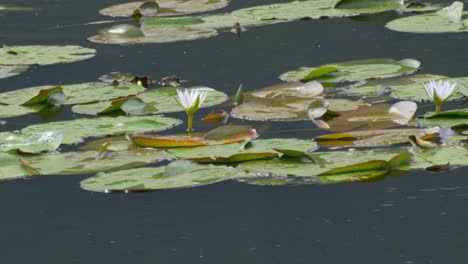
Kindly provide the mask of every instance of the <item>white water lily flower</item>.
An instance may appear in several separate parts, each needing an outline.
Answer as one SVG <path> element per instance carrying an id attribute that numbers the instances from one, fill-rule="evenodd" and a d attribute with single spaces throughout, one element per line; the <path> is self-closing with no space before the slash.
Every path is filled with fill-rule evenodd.
<path id="1" fill-rule="evenodd" d="M 207 90 L 197 89 L 188 89 L 180 90 L 182 89 L 177 89 L 178 98 L 176 98 L 179 105 L 184 109 L 187 114 L 188 118 L 188 131 L 191 132 L 192 130 L 193 119 L 193 115 L 203 103 L 206 98 L 207 94 Z"/>
<path id="2" fill-rule="evenodd" d="M 440 110 L 441 105 L 449 98 L 454 94 L 457 92 L 457 86 L 456 88 L 457 83 L 452 83 L 449 81 L 445 81 L 439 80 L 438 82 L 434 80 L 432 80 L 428 82 L 430 83 L 424 84 L 424 85 L 426 92 L 428 95 L 436 105 L 436 112 L 439 112 Z"/>

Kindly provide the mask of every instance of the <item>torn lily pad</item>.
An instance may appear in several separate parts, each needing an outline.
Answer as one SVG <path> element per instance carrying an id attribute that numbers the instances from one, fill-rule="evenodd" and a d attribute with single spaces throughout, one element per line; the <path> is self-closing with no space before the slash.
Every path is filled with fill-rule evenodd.
<path id="1" fill-rule="evenodd" d="M 93 177 L 86 179 L 80 183 L 82 188 L 86 190 L 103 192 L 118 191 L 139 191 L 162 190 L 187 188 L 206 185 L 226 180 L 230 178 L 237 172 L 235 168 L 226 166 L 204 165 L 186 161 L 175 161 L 167 166 L 140 168 L 120 171 L 107 173 L 100 173 Z M 171 172 L 174 168 L 178 168 L 175 172 Z"/>
<path id="2" fill-rule="evenodd" d="M 468 31 L 468 12 L 463 10 L 463 3 L 456 1 L 451 5 L 436 12 L 411 16 L 397 19 L 386 24 L 386 27 L 392 30 L 403 32 L 416 33 L 439 33 L 462 32 Z"/>
<path id="3" fill-rule="evenodd" d="M 440 112 L 439 113 L 431 112 L 426 114 L 421 118 L 414 119 L 412 123 L 411 121 L 411 125 L 416 126 L 423 127 L 440 126 L 438 127 L 448 128 L 459 125 L 468 125 L 468 107 L 463 109 L 456 109 Z"/>
<path id="4" fill-rule="evenodd" d="M 315 140 L 320 147 L 334 148 L 343 147 L 377 147 L 409 143 L 409 136 L 413 135 L 419 138 L 427 139 L 437 137 L 440 130 L 437 126 L 432 128 L 422 129 L 417 128 L 415 129 L 393 129 L 375 130 L 353 131 L 342 133 L 323 135 L 315 137 Z"/>
<path id="5" fill-rule="evenodd" d="M 0 179 L 4 180 L 37 175 L 68 175 L 93 173 L 110 170 L 126 169 L 141 166 L 146 164 L 166 159 L 165 152 L 158 151 L 150 149 L 139 149 L 137 150 L 130 150 L 111 152 L 104 154 L 97 151 L 85 151 L 61 153 L 57 153 L 29 156 L 24 156 L 8 153 L 0 153 L 0 161 L 3 166 L 0 167 Z"/>
<path id="6" fill-rule="evenodd" d="M 2 93 L 0 93 L 0 104 L 17 105 L 23 105 L 35 98 L 40 100 L 33 100 L 39 103 L 47 102 L 49 98 L 48 96 L 42 96 L 52 89 L 57 89 L 58 86 L 65 96 L 65 100 L 60 104 L 78 104 L 95 102 L 100 101 L 105 101 L 111 99 L 123 97 L 137 94 L 146 90 L 146 89 L 141 86 L 131 84 L 114 86 L 107 83 L 84 83 L 82 84 L 76 84 L 56 86 L 42 86 L 26 88 Z"/>
<path id="7" fill-rule="evenodd" d="M 59 46 L 51 46 L 31 45 L 29 46 L 3 46 L 0 50 L 0 65 L 44 65 L 73 62 L 88 59 L 94 57 L 96 52 L 94 49 L 71 45 Z"/>
<path id="8" fill-rule="evenodd" d="M 391 59 L 370 59 L 368 60 L 363 60 L 342 62 L 324 65 L 316 67 L 303 67 L 281 74 L 280 79 L 286 81 L 302 81 L 317 80 L 324 84 L 328 84 L 332 85 L 337 83 L 362 81 L 370 79 L 378 79 L 394 77 L 411 74 L 417 71 L 421 64 L 419 61 L 412 59 L 405 59 L 398 61 Z"/>
<path id="9" fill-rule="evenodd" d="M 397 9 L 403 7 L 402 1 L 398 0 L 381 1 L 377 0 L 362 1 L 366 3 L 358 7 L 356 5 L 352 8 L 335 8 L 340 1 L 338 0 L 311 0 L 307 1 L 295 1 L 284 3 L 264 5 L 245 8 L 232 12 L 232 14 L 240 17 L 244 17 L 257 20 L 295 20 L 303 18 L 317 19 L 324 17 L 341 17 L 354 16 L 362 14 L 375 13 Z"/>
<path id="10" fill-rule="evenodd" d="M 240 142 L 258 137 L 257 131 L 249 126 L 231 125 L 226 125 L 214 129 L 206 133 L 195 133 L 172 135 L 166 135 L 156 136 L 140 134 L 129 134 L 128 137 L 135 145 L 142 147 L 167 148 L 203 146 L 211 145 L 228 144 Z"/>
<path id="11" fill-rule="evenodd" d="M 178 104 L 176 100 L 177 94 L 177 89 L 172 87 L 164 87 L 162 88 L 152 89 L 138 94 L 137 98 L 145 104 L 139 110 L 129 114 L 157 114 L 184 111 Z M 111 101 L 106 101 L 93 104 L 85 104 L 72 107 L 72 111 L 76 113 L 92 115 L 96 115 L 104 112 L 112 106 L 113 102 Z M 201 108 L 213 106 L 221 103 L 227 100 L 227 94 L 220 92 L 208 87 L 192 87 L 186 89 L 190 90 L 192 89 L 206 91 L 207 95 L 205 100 Z"/>
<path id="12" fill-rule="evenodd" d="M 228 5 L 229 1 L 227 0 L 186 0 L 182 1 L 178 0 L 158 0 L 156 1 L 159 6 L 159 10 L 153 15 L 162 16 L 167 16 L 189 14 L 193 13 L 204 12 L 214 10 L 222 8 Z M 145 2 L 143 1 L 139 1 L 137 2 L 132 2 L 110 6 L 99 11 L 100 14 L 114 17 L 129 17 L 133 15 L 135 10 L 139 9 Z"/>
<path id="13" fill-rule="evenodd" d="M 170 157 L 176 159 L 188 159 L 199 162 L 240 162 L 244 161 L 270 158 L 282 156 L 284 152 L 291 151 L 299 152 L 303 154 L 309 151 L 315 150 L 316 144 L 312 141 L 297 139 L 288 139 L 258 139 L 253 141 L 223 145 L 218 145 L 194 147 L 189 147 L 169 149 L 167 150 Z"/>
<path id="14" fill-rule="evenodd" d="M 19 134 L 7 132 L 0 132 L 0 151 L 5 152 L 11 150 L 18 150 L 24 153 L 39 153 L 43 151 L 52 151 L 57 149 L 61 143 L 63 136 L 61 132 L 55 132 L 51 131 L 49 132 L 44 132 L 23 134 Z"/>
<path id="15" fill-rule="evenodd" d="M 63 134 L 63 140 L 62 144 L 71 144 L 80 142 L 87 137 L 96 137 L 108 135 L 119 135 L 128 133 L 132 133 L 156 131 L 162 131 L 173 127 L 181 123 L 181 121 L 176 119 L 159 116 L 143 116 L 129 117 L 121 116 L 116 118 L 109 117 L 105 117 L 90 119 L 77 119 L 66 121 L 53 122 L 44 124 L 32 125 L 22 129 L 22 133 L 53 131 L 61 131 Z"/>

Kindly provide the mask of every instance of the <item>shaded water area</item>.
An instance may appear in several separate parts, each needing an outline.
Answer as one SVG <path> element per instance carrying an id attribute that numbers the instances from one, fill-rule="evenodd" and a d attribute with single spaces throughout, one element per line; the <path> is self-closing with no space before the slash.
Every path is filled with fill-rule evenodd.
<path id="1" fill-rule="evenodd" d="M 80 190 L 79 182 L 89 176 L 49 176 L 0 182 L 0 202 L 2 210 L 0 221 L 1 263 L 271 263 L 468 263 L 468 212 L 464 209 L 468 198 L 468 169 L 464 168 L 447 173 L 412 172 L 402 176 L 371 183 L 273 187 L 248 185 L 230 181 L 193 189 L 135 194 L 105 194 Z M 158 77 L 177 73 L 189 81 L 188 85 L 205 85 L 233 95 L 241 82 L 248 91 L 279 82 L 277 77 L 280 73 L 305 65 L 319 65 L 344 60 L 375 58 L 414 58 L 422 61 L 422 72 L 452 76 L 467 76 L 468 53 L 464 52 L 468 44 L 468 33 L 431 35 L 399 33 L 385 29 L 383 20 L 360 22 L 350 18 L 300 21 L 253 28 L 236 38 L 229 31 L 209 39 L 165 44 L 125 45 L 103 45 L 90 43 L 87 39 L 105 25 L 79 25 L 85 23 L 110 19 L 98 14 L 98 9 L 123 1 L 21 0 L 7 0 L 0 3 L 37 7 L 38 11 L 19 13 L 0 13 L 0 43 L 8 45 L 55 44 L 73 44 L 96 48 L 97 56 L 88 60 L 67 64 L 35 67 L 20 75 L 0 80 L 0 92 L 38 85 L 95 81 L 98 77 L 111 71 L 130 72 Z M 263 137 L 296 137 L 309 139 L 326 132 L 316 130 L 312 122 L 276 122 L 263 124 L 236 120 L 235 123 L 251 123 L 259 129 Z M 34 115 L 9 119 L 1 130 L 14 130 L 43 120 Z M 265 0 L 233 1 L 224 11 L 273 2 Z M 77 115 L 66 111 L 53 120 L 69 119 Z M 184 132 L 185 126 L 178 126 L 169 133 Z M 186 120 L 183 113 L 176 113 L 168 115 Z M 210 109 L 201 109 L 197 117 L 209 113 Z M 200 130 L 203 124 L 194 124 Z"/>

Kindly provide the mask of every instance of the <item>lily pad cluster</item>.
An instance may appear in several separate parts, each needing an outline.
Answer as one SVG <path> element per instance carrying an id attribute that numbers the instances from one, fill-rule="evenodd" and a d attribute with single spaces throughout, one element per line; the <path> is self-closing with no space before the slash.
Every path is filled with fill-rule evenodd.
<path id="1" fill-rule="evenodd" d="M 391 59 L 373 59 L 369 60 L 332 63 L 320 66 L 304 67 L 282 74 L 280 78 L 287 81 L 260 89 L 243 92 L 243 88 L 228 103 L 220 104 L 228 100 L 227 95 L 208 87 L 191 87 L 207 93 L 203 107 L 218 105 L 225 114 L 230 110 L 231 124 L 222 124 L 209 131 L 180 134 L 156 133 L 181 124 L 180 120 L 155 114 L 183 111 L 176 101 L 177 87 L 145 88 L 137 84 L 111 81 L 70 85 L 34 87 L 0 94 L 1 106 L 34 111 L 63 105 L 82 115 L 99 116 L 88 118 L 80 117 L 73 120 L 49 122 L 27 126 L 18 131 L 0 133 L 0 178 L 7 179 L 53 174 L 97 174 L 81 182 L 82 189 L 97 191 L 143 191 L 194 187 L 230 180 L 259 185 L 324 184 L 346 182 L 365 182 L 403 174 L 407 171 L 423 169 L 442 171 L 468 165 L 468 109 L 462 108 L 433 113 L 428 111 L 416 115 L 420 101 L 424 99 L 424 82 L 435 79 L 455 81 L 460 88 L 453 103 L 461 102 L 466 96 L 465 77 L 451 78 L 439 75 L 417 74 L 421 63 L 414 59 L 395 60 Z M 249 119 L 259 124 L 272 121 L 302 121 L 323 130 L 325 134 L 308 139 L 292 138 L 261 138 L 254 127 L 235 124 L 237 119 Z M 80 144 L 78 151 L 63 151 L 69 144 Z M 403 91 L 412 92 L 402 102 L 398 98 Z"/>
<path id="2" fill-rule="evenodd" d="M 406 4 L 401 0 L 369 0 L 365 1 L 349 0 L 318 0 L 292 1 L 284 3 L 263 5 L 245 8 L 226 13 L 186 16 L 189 14 L 221 8 L 227 5 L 229 1 L 223 0 L 210 1 L 204 0 L 190 0 L 186 1 L 166 0 L 159 1 L 133 2 L 111 6 L 101 10 L 101 14 L 112 16 L 132 16 L 138 20 L 140 25 L 124 24 L 117 25 L 102 30 L 96 35 L 88 39 L 94 42 L 112 44 L 160 43 L 209 38 L 218 34 L 219 30 L 228 29 L 239 36 L 246 28 L 303 19 L 314 19 L 338 17 L 348 17 L 383 12 L 392 10 L 418 12 L 437 9 L 437 7 L 429 6 L 416 6 L 412 4 Z"/>
<path id="3" fill-rule="evenodd" d="M 68 63 L 88 59 L 94 57 L 96 52 L 94 49 L 71 45 L 61 46 L 53 46 L 31 45 L 29 46 L 3 46 L 0 50 L 0 79 L 20 74 L 32 66 L 43 65 L 47 65 L 61 63 Z"/>

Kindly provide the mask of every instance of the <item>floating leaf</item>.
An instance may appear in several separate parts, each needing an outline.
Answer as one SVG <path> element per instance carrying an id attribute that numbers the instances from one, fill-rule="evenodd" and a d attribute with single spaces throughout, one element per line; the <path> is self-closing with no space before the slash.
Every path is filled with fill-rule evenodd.
<path id="1" fill-rule="evenodd" d="M 60 153 L 42 155 L 28 156 L 21 156 L 14 154 L 0 152 L 0 162 L 2 165 L 0 168 L 0 179 L 10 179 L 28 176 L 38 174 L 33 172 L 38 171 L 41 175 L 47 175 L 58 174 L 62 175 L 81 174 L 93 173 L 110 170 L 126 169 L 140 166 L 157 161 L 166 159 L 165 152 L 148 149 L 139 149 L 137 150 L 131 150 L 111 152 L 106 155 L 102 156 L 100 152 L 94 151 L 87 151 Z M 28 169 L 24 167 L 20 159 L 26 162 L 31 167 Z"/>
<path id="2" fill-rule="evenodd" d="M 315 81 L 305 83 L 295 82 L 282 83 L 269 86 L 253 92 L 249 93 L 249 95 L 259 98 L 281 98 L 285 96 L 294 97 L 305 98 L 316 97 L 322 95 L 324 91 L 323 87 L 320 83 Z"/>
<path id="3" fill-rule="evenodd" d="M 79 46 L 65 45 L 67 46 L 46 46 L 33 45 L 29 46 L 5 46 L 0 49 L 0 65 L 46 65 L 60 63 L 65 63 L 88 59 L 95 56 L 96 50 Z"/>
<path id="4" fill-rule="evenodd" d="M 378 1 L 374 0 L 341 0 L 333 7 L 340 9 L 353 9 L 374 8 L 378 8 L 387 7 L 390 9 L 396 9 L 400 8 L 403 4 L 404 0 L 382 0 Z"/>
<path id="5" fill-rule="evenodd" d="M 388 128 L 406 124 L 412 119 L 417 109 L 416 103 L 408 101 L 401 101 L 390 106 L 386 104 L 378 104 L 370 106 L 362 106 L 356 110 L 343 113 L 339 116 L 326 121 L 332 131 L 368 130 Z"/>
<path id="6" fill-rule="evenodd" d="M 342 133 L 323 135 L 314 138 L 320 147 L 375 147 L 409 143 L 408 137 L 413 135 L 419 138 L 431 138 L 437 136 L 440 130 L 439 128 L 435 127 L 434 128 L 422 129 L 394 129 L 376 130 L 354 131 Z"/>
<path id="7" fill-rule="evenodd" d="M 386 27 L 392 30 L 403 32 L 418 33 L 438 33 L 461 32 L 468 31 L 468 18 L 466 18 L 468 12 L 463 12 L 463 3 L 456 1 L 452 3 L 452 5 L 436 12 L 411 16 L 393 20 L 386 24 Z"/>
<path id="8" fill-rule="evenodd" d="M 183 110 L 176 101 L 177 93 L 177 89 L 172 87 L 164 87 L 162 88 L 152 89 L 138 94 L 138 98 L 144 102 L 145 104 L 139 113 L 135 112 L 131 114 L 155 114 L 184 111 Z M 72 111 L 78 113 L 82 114 L 95 115 L 104 111 L 112 106 L 112 102 L 107 101 L 93 104 L 79 105 L 72 107 Z M 193 89 L 207 91 L 207 96 L 201 108 L 208 107 L 219 104 L 227 100 L 227 95 L 223 93 L 207 87 L 194 87 L 186 89 Z M 1 103 L 1 96 L 0 101 Z"/>
<path id="9" fill-rule="evenodd" d="M 402 86 L 394 87 L 393 86 L 394 90 L 391 94 L 392 97 L 416 101 L 431 100 L 425 91 L 424 82 L 421 81 L 416 83 Z M 443 78 L 444 81 L 448 81 L 453 83 L 457 83 L 457 87 L 460 89 L 455 94 L 448 99 L 449 101 L 458 99 L 462 97 L 464 89 L 468 86 L 468 77 L 461 77 L 457 78 Z"/>
<path id="10" fill-rule="evenodd" d="M 29 7 L 16 6 L 10 5 L 0 5 L 0 11 L 32 11 L 36 9 Z"/>
<path id="11" fill-rule="evenodd" d="M 434 112 L 428 113 L 422 118 L 418 118 L 413 121 L 411 125 L 423 127 L 437 126 L 445 128 L 449 128 L 458 125 L 468 125 L 468 107 L 463 109 L 456 109 L 435 113 Z"/>
<path id="12" fill-rule="evenodd" d="M 222 123 L 226 123 L 229 117 L 229 115 L 226 111 L 222 110 L 223 111 L 207 114 L 202 120 L 209 123 L 217 124 Z"/>
<path id="13" fill-rule="evenodd" d="M 257 6 L 241 9 L 233 12 L 232 14 L 240 17 L 244 17 L 259 20 L 291 20 L 305 18 L 317 19 L 323 17 L 339 17 L 354 16 L 367 13 L 376 13 L 396 9 L 398 6 L 384 4 L 379 0 L 372 0 L 366 1 L 366 4 L 363 8 L 343 9 L 334 8 L 338 1 L 336 0 L 311 0 L 307 1 L 296 1 L 284 3 Z"/>
<path id="14" fill-rule="evenodd" d="M 186 188 L 206 185 L 222 181 L 228 179 L 236 173 L 236 169 L 226 166 L 204 165 L 193 163 L 187 163 L 187 161 L 175 161 L 167 166 L 142 168 L 106 173 L 100 173 L 93 177 L 86 179 L 80 183 L 82 188 L 87 190 L 104 192 L 113 191 L 139 191 L 160 190 Z M 164 173 L 172 167 L 179 167 L 184 166 L 183 171 L 179 171 L 168 176 Z"/>
<path id="15" fill-rule="evenodd" d="M 39 153 L 43 151 L 52 151 L 58 148 L 62 141 L 63 136 L 61 132 L 42 132 L 38 133 L 18 134 L 7 132 L 0 132 L 0 151 L 5 152 L 11 150 L 18 150 L 25 153 Z"/>
<path id="16" fill-rule="evenodd" d="M 44 89 L 40 90 L 38 94 L 27 101 L 23 103 L 23 105 L 28 106 L 39 104 L 45 104 L 49 102 L 49 98 L 53 95 L 57 93 L 61 93 L 63 96 L 63 91 L 62 87 L 58 86 L 56 87 L 51 88 L 47 89 Z"/>
<path id="17" fill-rule="evenodd" d="M 316 67 L 302 67 L 298 69 L 284 73 L 280 77 L 281 80 L 288 81 L 305 81 L 313 79 L 328 84 L 332 84 L 344 82 L 355 82 L 370 79 L 377 79 L 394 77 L 411 74 L 418 70 L 420 66 L 420 62 L 413 59 L 406 59 L 398 61 L 391 59 L 372 59 L 368 60 L 363 60 L 342 62 L 324 65 Z M 324 68 L 329 69 L 336 69 L 333 71 L 323 71 Z M 320 75 L 314 73 L 318 71 L 327 74 Z"/>
<path id="18" fill-rule="evenodd" d="M 80 142 L 83 138 L 90 137 L 95 137 L 109 135 L 117 135 L 122 134 L 165 130 L 173 127 L 181 123 L 181 121 L 176 119 L 159 116 L 148 116 L 126 117 L 121 116 L 113 118 L 109 117 L 105 117 L 90 119 L 77 119 L 66 121 L 53 122 L 44 124 L 32 125 L 22 129 L 22 133 L 53 131 L 61 131 L 63 134 L 63 144 L 71 144 Z"/>
<path id="19" fill-rule="evenodd" d="M 186 0 L 182 1 L 170 0 L 159 0 L 155 2 L 159 4 L 160 10 L 155 14 L 158 16 L 166 16 L 188 14 L 209 11 L 219 9 L 224 7 L 228 4 L 229 0 Z M 137 9 L 145 2 L 140 1 L 138 2 L 133 2 L 115 5 L 105 8 L 99 11 L 103 15 L 111 16 L 116 17 L 128 17 L 132 16 L 133 12 Z"/>
<path id="20" fill-rule="evenodd" d="M 28 69 L 30 67 L 23 65 L 0 65 L 0 79 L 9 77 L 14 76 L 20 74 Z"/>
<path id="21" fill-rule="evenodd" d="M 0 118 L 11 117 L 19 116 L 37 112 L 41 109 L 36 108 L 19 106 L 15 105 L 4 105 L 0 104 Z"/>
<path id="22" fill-rule="evenodd" d="M 133 95 L 145 91 L 146 89 L 138 85 L 123 85 L 115 86 L 105 83 L 85 83 L 81 84 L 75 84 L 59 86 L 66 98 L 66 101 L 61 104 L 80 104 L 101 101 Z M 39 102 L 47 101 L 48 97 L 42 97 L 41 92 L 46 94 L 51 91 L 56 91 L 50 89 L 59 89 L 55 86 L 38 86 L 1 93 L 0 94 L 0 104 L 17 105 L 25 104 L 29 101 L 40 98 Z"/>
<path id="23" fill-rule="evenodd" d="M 296 139 L 258 139 L 247 143 L 243 142 L 224 145 L 205 146 L 185 148 L 169 149 L 168 152 L 170 157 L 178 159 L 188 159 L 200 162 L 239 162 L 248 160 L 263 159 L 281 156 L 281 153 L 274 149 L 281 149 L 285 151 L 299 151 L 303 153 L 316 148 L 316 144 L 311 141 Z"/>
<path id="24" fill-rule="evenodd" d="M 468 146 L 445 146 L 441 147 L 430 149 L 425 150 L 419 154 L 414 156 L 414 159 L 411 165 L 411 169 L 422 169 L 437 165 L 444 165 L 449 164 L 453 166 L 468 166 Z"/>
<path id="25" fill-rule="evenodd" d="M 142 147 L 166 148 L 183 147 L 203 146 L 210 145 L 229 144 L 237 142 L 241 142 L 247 139 L 253 139 L 258 136 L 255 130 L 248 126 L 228 125 L 216 128 L 206 133 L 197 133 L 173 135 L 167 135 L 157 136 L 138 134 L 129 134 L 128 137 L 135 145 Z"/>

